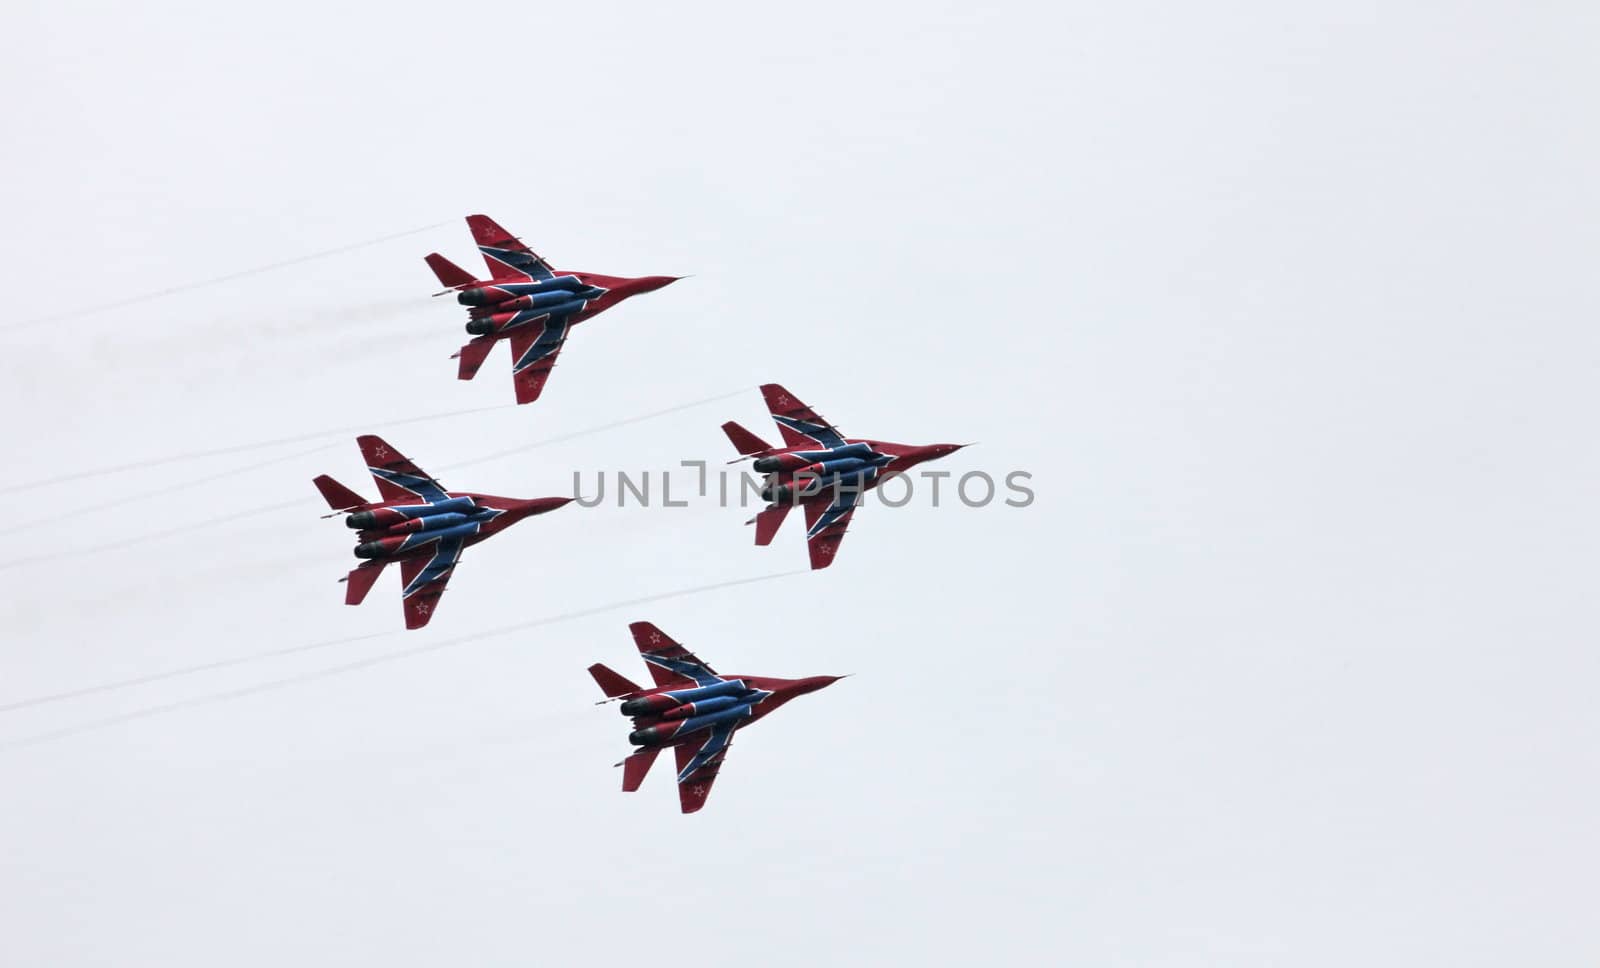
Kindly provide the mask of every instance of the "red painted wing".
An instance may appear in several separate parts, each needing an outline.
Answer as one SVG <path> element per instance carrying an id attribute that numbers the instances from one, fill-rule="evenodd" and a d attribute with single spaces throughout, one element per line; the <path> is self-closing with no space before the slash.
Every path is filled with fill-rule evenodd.
<path id="1" fill-rule="evenodd" d="M 641 655 L 654 656 L 693 664 L 713 676 L 717 675 L 709 666 L 650 622 L 633 622 L 629 627 Z M 646 665 L 658 687 L 665 688 L 691 687 L 697 684 L 693 679 L 677 674 L 647 661 Z"/>
<path id="2" fill-rule="evenodd" d="M 443 491 L 429 475 L 380 437 L 373 435 L 364 435 L 357 438 L 357 443 L 379 489 L 383 503 L 416 503 L 429 500 Z"/>
<path id="3" fill-rule="evenodd" d="M 517 404 L 528 404 L 538 399 L 565 341 L 562 339 L 554 343 L 554 347 L 543 356 L 521 369 L 514 369 L 514 382 Z M 510 339 L 514 364 L 532 352 L 539 352 L 535 344 L 550 345 L 545 336 L 547 329 L 531 332 L 516 332 Z"/>
<path id="4" fill-rule="evenodd" d="M 777 424 L 787 447 L 805 449 L 841 446 L 844 440 L 833 425 L 797 397 L 778 384 L 764 384 L 761 389 L 770 413 Z"/>
<path id="5" fill-rule="evenodd" d="M 403 588 L 410 594 L 403 593 L 403 607 L 407 629 L 418 629 L 428 624 L 434 613 L 460 556 L 463 544 L 458 540 L 446 540 L 440 542 L 433 556 L 404 559 L 400 562 Z"/>
<path id="6" fill-rule="evenodd" d="M 681 779 L 678 784 L 681 812 L 687 814 L 699 811 L 705 804 L 731 743 L 729 738 L 714 756 L 688 776 Z M 677 768 L 680 776 L 701 750 L 695 743 L 674 747 Z M 717 736 L 714 730 L 706 742 L 713 742 Z"/>
<path id="7" fill-rule="evenodd" d="M 834 500 L 832 495 L 805 502 L 808 550 L 812 570 L 825 568 L 832 564 L 860 498 L 859 493 L 842 492 L 838 501 Z"/>
<path id="8" fill-rule="evenodd" d="M 467 216 L 467 223 L 481 252 L 492 279 L 529 281 L 549 277 L 553 271 L 543 259 L 486 215 L 475 214 Z"/>

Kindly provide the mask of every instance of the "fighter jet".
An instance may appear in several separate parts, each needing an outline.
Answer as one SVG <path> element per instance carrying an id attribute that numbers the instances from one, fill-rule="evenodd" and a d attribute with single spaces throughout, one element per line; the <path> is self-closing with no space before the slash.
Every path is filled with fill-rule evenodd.
<path id="1" fill-rule="evenodd" d="M 428 623 L 464 549 L 508 528 L 526 517 L 544 513 L 569 503 L 570 496 L 527 500 L 448 490 L 378 436 L 366 435 L 356 439 L 382 498 L 372 503 L 327 475 L 318 476 L 313 482 L 335 513 L 346 513 L 345 525 L 357 531 L 354 556 L 365 560 L 347 575 L 346 605 L 360 605 L 387 564 L 398 562 L 401 568 L 403 607 L 407 629 L 419 629 Z"/>
<path id="2" fill-rule="evenodd" d="M 673 276 L 619 277 L 576 271 L 559 272 L 486 215 L 476 214 L 465 218 L 491 275 L 481 281 L 435 252 L 424 258 L 446 290 L 435 295 L 456 291 L 458 303 L 469 308 L 466 332 L 474 337 L 452 358 L 459 358 L 458 379 L 472 380 L 497 341 L 510 341 L 515 392 L 518 404 L 531 403 L 539 397 L 571 327 L 633 296 L 659 289 L 677 280 Z"/>
<path id="3" fill-rule="evenodd" d="M 628 741 L 640 748 L 623 760 L 623 792 L 636 791 L 659 753 L 670 746 L 675 753 L 681 812 L 694 813 L 703 807 L 726 756 L 734 732 L 766 716 L 794 698 L 828 686 L 843 676 L 818 676 L 792 680 L 750 676 L 722 676 L 649 622 L 634 622 L 629 628 L 656 686 L 646 690 L 603 664 L 595 663 L 588 670 L 609 700 L 621 699 L 620 712 L 634 721 Z"/>
<path id="4" fill-rule="evenodd" d="M 776 383 L 761 386 L 767 406 L 784 439 L 784 447 L 774 447 L 733 420 L 721 427 L 743 459 L 754 458 L 753 470 L 767 474 L 761 497 L 770 504 L 746 524 L 756 524 L 755 543 L 763 547 L 771 542 L 789 511 L 797 504 L 804 506 L 811 569 L 822 569 L 831 564 L 863 493 L 877 486 L 888 475 L 906 471 L 920 463 L 944 457 L 967 444 L 906 445 L 867 439 L 847 438 L 795 396 Z"/>

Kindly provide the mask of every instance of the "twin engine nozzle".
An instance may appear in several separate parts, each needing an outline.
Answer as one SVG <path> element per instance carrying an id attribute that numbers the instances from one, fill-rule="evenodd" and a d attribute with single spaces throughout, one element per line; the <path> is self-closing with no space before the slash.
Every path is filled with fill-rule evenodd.
<path id="1" fill-rule="evenodd" d="M 605 289 L 587 284 L 577 276 L 568 275 L 524 283 L 507 283 L 464 290 L 458 293 L 458 303 L 469 307 L 470 318 L 465 330 L 472 335 L 487 335 L 514 323 L 529 321 L 516 318 L 523 313 L 536 312 L 540 315 L 567 315 L 580 311 L 585 303 L 604 294 Z"/>
<path id="2" fill-rule="evenodd" d="M 578 276 L 564 275 L 538 281 L 510 282 L 462 290 L 457 294 L 458 304 L 471 307 L 484 307 L 519 297 L 563 291 L 574 294 L 598 288 L 587 285 Z"/>
<path id="3" fill-rule="evenodd" d="M 477 506 L 471 497 L 458 497 L 426 505 L 402 505 L 383 507 L 351 514 L 345 518 L 345 525 L 353 530 L 367 530 L 390 527 L 412 519 L 452 513 L 461 514 L 474 510 Z"/>
<path id="4" fill-rule="evenodd" d="M 855 443 L 826 450 L 798 451 L 759 458 L 754 461 L 752 469 L 759 473 L 795 471 L 815 463 L 852 459 L 867 461 L 879 457 L 868 443 Z"/>
<path id="5" fill-rule="evenodd" d="M 805 470 L 792 481 L 784 484 L 768 483 L 761 491 L 762 499 L 772 504 L 795 504 L 800 500 L 814 497 L 832 488 L 836 498 L 862 491 L 877 477 L 877 467 L 865 466 L 837 472 L 827 473 L 810 469 Z"/>
<path id="6" fill-rule="evenodd" d="M 658 714 L 679 706 L 717 697 L 740 695 L 749 690 L 743 680 L 734 679 L 722 681 L 709 686 L 651 694 L 624 701 L 619 709 L 622 715 L 632 717 Z"/>
<path id="7" fill-rule="evenodd" d="M 630 743 L 640 746 L 665 741 L 682 732 L 691 732 L 718 721 L 747 714 L 753 701 L 762 694 L 746 685 L 743 680 L 726 680 L 708 686 L 647 695 L 625 701 L 621 706 L 621 713 L 636 719 L 637 728 L 629 736 Z"/>

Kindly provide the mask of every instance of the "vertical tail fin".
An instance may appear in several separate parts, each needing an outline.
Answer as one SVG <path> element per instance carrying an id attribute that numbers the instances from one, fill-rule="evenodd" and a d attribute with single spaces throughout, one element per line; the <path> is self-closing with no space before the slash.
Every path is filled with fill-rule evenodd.
<path id="1" fill-rule="evenodd" d="M 736 422 L 730 421 L 722 424 L 722 429 L 730 441 L 742 456 L 749 456 L 765 454 L 773 449 L 759 437 Z"/>
<path id="2" fill-rule="evenodd" d="M 473 276 L 438 253 L 431 253 L 425 256 L 425 261 L 441 283 L 448 289 L 458 289 L 472 286 L 477 281 Z"/>
<path id="3" fill-rule="evenodd" d="M 612 699 L 641 692 L 641 688 L 630 680 L 601 663 L 597 663 L 589 667 L 588 671 L 605 694 L 608 699 Z"/>
<path id="4" fill-rule="evenodd" d="M 312 481 L 333 511 L 344 511 L 363 506 L 369 503 L 360 496 L 328 475 L 320 475 Z"/>

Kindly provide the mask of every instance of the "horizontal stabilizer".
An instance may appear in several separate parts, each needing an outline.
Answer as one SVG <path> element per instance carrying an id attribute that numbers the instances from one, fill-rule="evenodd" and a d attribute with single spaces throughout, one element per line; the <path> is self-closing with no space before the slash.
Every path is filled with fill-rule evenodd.
<path id="1" fill-rule="evenodd" d="M 608 698 L 617 698 L 641 692 L 641 688 L 630 680 L 601 663 L 597 663 L 589 667 L 588 671 Z"/>
<path id="2" fill-rule="evenodd" d="M 775 536 L 793 505 L 785 503 L 770 507 L 759 513 L 754 520 L 756 527 L 755 543 L 759 546 L 768 546 Z"/>
<path id="3" fill-rule="evenodd" d="M 771 451 L 771 447 L 759 437 L 736 422 L 730 421 L 722 424 L 722 429 L 735 448 L 742 456 L 763 455 Z"/>
<path id="4" fill-rule="evenodd" d="M 483 336 L 475 339 L 464 345 L 457 355 L 460 361 L 458 369 L 458 379 L 463 380 L 473 379 L 497 341 L 493 337 Z"/>
<path id="5" fill-rule="evenodd" d="M 346 605 L 360 605 L 387 564 L 383 561 L 368 561 L 352 570 L 347 577 Z"/>
<path id="6" fill-rule="evenodd" d="M 470 273 L 450 261 L 438 253 L 430 253 L 425 260 L 436 276 L 441 284 L 450 289 L 459 289 L 473 286 L 477 281 Z"/>
<path id="7" fill-rule="evenodd" d="M 333 511 L 343 511 L 363 507 L 368 503 L 359 495 L 327 475 L 319 475 L 313 482 Z"/>
<path id="8" fill-rule="evenodd" d="M 623 792 L 634 792 L 638 790 L 653 763 L 660 752 L 661 746 L 640 750 L 627 757 L 624 762 Z"/>

